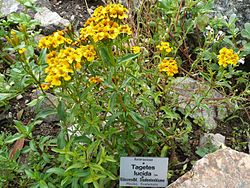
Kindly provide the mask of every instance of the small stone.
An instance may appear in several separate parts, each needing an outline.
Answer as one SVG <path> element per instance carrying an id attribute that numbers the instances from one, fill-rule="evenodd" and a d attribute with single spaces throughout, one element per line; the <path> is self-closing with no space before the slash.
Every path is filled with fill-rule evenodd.
<path id="1" fill-rule="evenodd" d="M 37 20 L 41 22 L 41 26 L 45 27 L 51 25 L 60 25 L 67 26 L 71 23 L 68 20 L 64 19 L 58 14 L 56 12 L 52 12 L 52 11 L 45 7 L 43 7 L 35 14 L 34 18 Z"/>
<path id="2" fill-rule="evenodd" d="M 37 41 L 37 42 L 44 37 L 46 37 L 44 35 L 40 34 L 35 36 L 34 37 L 35 41 Z"/>
<path id="3" fill-rule="evenodd" d="M 205 133 L 200 139 L 200 145 L 201 147 L 206 145 L 207 143 L 211 143 L 213 145 L 217 148 L 221 148 L 221 147 L 225 146 L 225 136 L 222 135 L 217 133 L 215 134 L 209 133 Z"/>
<path id="4" fill-rule="evenodd" d="M 70 19 L 72 22 L 75 18 L 75 16 L 73 14 Z"/>
<path id="5" fill-rule="evenodd" d="M 23 98 L 23 96 L 21 94 L 17 96 L 16 99 L 19 100 Z"/>

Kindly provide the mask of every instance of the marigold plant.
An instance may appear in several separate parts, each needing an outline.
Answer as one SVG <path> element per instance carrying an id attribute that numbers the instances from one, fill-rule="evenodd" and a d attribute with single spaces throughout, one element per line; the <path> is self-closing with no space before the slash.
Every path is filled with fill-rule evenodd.
<path id="1" fill-rule="evenodd" d="M 134 54 L 136 54 L 140 53 L 140 49 L 141 50 L 139 46 L 133 46 L 131 49 Z"/>
<path id="2" fill-rule="evenodd" d="M 161 51 L 163 51 L 167 53 L 170 53 L 172 50 L 170 46 L 170 43 L 168 42 L 163 42 L 163 40 L 160 44 L 160 45 L 155 46 Z"/>
<path id="3" fill-rule="evenodd" d="M 219 51 L 219 55 L 217 56 L 219 61 L 218 62 L 219 65 L 225 67 L 227 67 L 229 65 L 234 65 L 234 66 L 238 63 L 239 59 L 239 58 L 238 54 L 234 53 L 232 49 L 229 49 L 225 47 L 224 47 Z"/>
<path id="4" fill-rule="evenodd" d="M 169 77 L 173 77 L 174 75 L 178 73 L 178 68 L 176 60 L 170 59 L 165 59 L 158 65 L 159 67 L 159 71 L 162 72 L 166 72 Z"/>

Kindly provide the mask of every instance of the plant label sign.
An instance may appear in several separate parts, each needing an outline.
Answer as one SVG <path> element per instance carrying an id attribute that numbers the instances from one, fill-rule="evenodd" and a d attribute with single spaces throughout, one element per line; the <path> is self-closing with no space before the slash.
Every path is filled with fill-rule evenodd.
<path id="1" fill-rule="evenodd" d="M 121 157 L 120 160 L 120 180 L 119 182 L 120 186 L 131 186 L 131 187 L 135 186 L 140 187 L 166 187 L 167 185 L 167 178 L 168 162 L 168 158 L 146 157 Z"/>

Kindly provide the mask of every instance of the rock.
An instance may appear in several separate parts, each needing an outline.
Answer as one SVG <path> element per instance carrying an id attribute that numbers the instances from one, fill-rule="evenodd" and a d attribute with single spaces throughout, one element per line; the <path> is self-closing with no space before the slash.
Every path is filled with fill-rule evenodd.
<path id="1" fill-rule="evenodd" d="M 250 188 L 250 155 L 244 153 L 238 152 L 229 148 L 225 148 L 217 151 L 213 153 L 207 155 L 203 158 L 197 161 L 193 167 L 191 171 L 188 172 L 178 179 L 173 183 L 168 186 L 168 188 L 212 188 L 216 187 L 221 188 Z"/>
<path id="2" fill-rule="evenodd" d="M 68 20 L 64 19 L 58 14 L 56 12 L 52 12 L 52 11 L 45 7 L 43 7 L 35 14 L 34 18 L 39 21 L 41 22 L 41 26 L 46 27 L 50 25 L 57 25 L 67 26 L 71 23 Z"/>
<path id="3" fill-rule="evenodd" d="M 238 22 L 240 26 L 243 26 L 245 22 L 250 22 L 250 13 L 249 15 L 250 9 L 250 1 L 248 0 L 215 0 L 214 3 L 214 8 L 218 14 L 219 13 L 223 14 L 223 16 L 227 16 L 229 18 L 232 14 L 236 14 L 237 18 L 239 18 L 239 20 Z"/>
<path id="4" fill-rule="evenodd" d="M 13 12 L 16 12 L 20 7 L 21 6 L 20 3 L 19 3 L 15 0 L 0 0 L 0 10 L 1 16 L 6 16 Z"/>
<path id="5" fill-rule="evenodd" d="M 57 108 L 59 101 L 58 103 L 58 98 L 50 93 L 46 93 L 46 95 L 47 97 L 42 100 L 42 102 L 37 105 L 32 107 L 31 110 L 33 112 L 38 112 L 45 111 L 51 109 L 55 109 L 56 106 Z M 58 122 L 59 120 L 58 116 L 55 114 L 54 114 L 47 116 L 43 121 L 47 123 Z M 31 96 L 31 101 L 35 99 L 39 99 L 39 96 L 43 95 L 41 91 L 39 90 L 37 90 L 33 92 Z"/>
<path id="6" fill-rule="evenodd" d="M 223 103 L 220 99 L 223 99 L 223 95 L 215 90 L 209 90 L 209 85 L 193 79 L 188 77 L 178 77 L 173 80 L 173 84 L 171 85 L 171 89 L 173 90 L 170 94 L 173 96 L 177 96 L 176 104 L 179 105 L 176 107 L 185 113 L 183 114 L 190 113 L 189 116 L 197 120 L 199 120 L 199 124 L 203 124 L 208 130 L 215 129 L 217 125 L 216 119 L 223 120 L 228 114 L 228 104 Z M 202 99 L 203 95 L 206 98 Z M 201 99 L 201 103 L 198 102 Z"/>
<path id="7" fill-rule="evenodd" d="M 206 145 L 207 143 L 211 143 L 213 145 L 217 148 L 220 148 L 225 146 L 225 136 L 222 135 L 217 133 L 218 134 L 206 133 L 200 138 L 200 147 L 202 147 Z"/>

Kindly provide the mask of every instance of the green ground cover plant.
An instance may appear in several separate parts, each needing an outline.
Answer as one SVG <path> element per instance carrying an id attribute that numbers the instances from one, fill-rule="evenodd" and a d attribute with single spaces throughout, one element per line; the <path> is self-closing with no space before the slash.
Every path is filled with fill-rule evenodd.
<path id="1" fill-rule="evenodd" d="M 212 10 L 213 0 L 180 0 L 162 0 L 160 1 L 144 1 L 136 6 L 128 4 L 129 9 L 117 2 L 110 2 L 95 9 L 91 16 L 85 23 L 84 27 L 79 30 L 73 25 L 37 40 L 39 32 L 35 27 L 40 24 L 31 19 L 26 13 L 12 14 L 5 20 L 1 20 L 0 36 L 5 39 L 0 44 L 1 54 L 0 95 L 0 105 L 4 107 L 15 97 L 31 88 L 35 88 L 40 91 L 40 96 L 27 104 L 31 108 L 36 106 L 37 114 L 28 124 L 16 119 L 13 124 L 17 130 L 17 134 L 5 133 L 0 134 L 0 184 L 3 188 L 15 185 L 19 187 L 93 187 L 97 188 L 110 187 L 118 187 L 119 173 L 119 161 L 121 156 L 135 156 L 170 157 L 170 162 L 168 178 L 185 173 L 194 161 L 189 156 L 195 155 L 195 149 L 193 143 L 195 133 L 212 132 L 202 118 L 195 118 L 191 115 L 198 109 L 207 109 L 209 105 L 205 102 L 209 99 L 217 109 L 224 108 L 224 104 L 229 104 L 229 115 L 218 123 L 218 127 L 226 127 L 231 120 L 237 120 L 241 130 L 234 130 L 234 147 L 241 151 L 245 151 L 248 143 L 237 139 L 249 137 L 249 119 L 241 117 L 244 113 L 249 118 L 249 73 L 239 69 L 240 64 L 249 53 L 250 26 L 247 22 L 241 31 L 236 25 L 237 17 L 233 15 L 227 19 L 220 15 L 214 16 Z M 179 95 L 172 86 L 177 77 L 189 77 L 207 86 L 201 96 L 191 98 L 184 110 L 179 108 L 178 103 Z M 48 116 L 53 114 L 57 116 L 60 130 L 57 136 L 34 136 L 33 132 Z M 48 100 L 52 103 L 48 109 L 39 110 L 43 100 Z M 214 151 L 214 147 L 196 151 L 201 156 Z M 222 98 L 210 98 L 209 93 L 214 90 L 221 94 Z M 18 143 L 20 148 L 13 152 L 10 148 Z M 49 93 L 56 97 L 56 102 L 51 100 Z"/>

